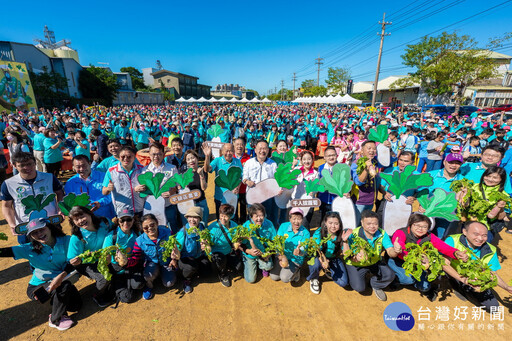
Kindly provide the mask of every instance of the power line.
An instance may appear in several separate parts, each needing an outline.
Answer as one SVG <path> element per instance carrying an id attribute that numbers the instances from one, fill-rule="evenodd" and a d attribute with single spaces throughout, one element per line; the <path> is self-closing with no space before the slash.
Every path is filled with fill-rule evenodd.
<path id="1" fill-rule="evenodd" d="M 317 61 L 314 63 L 318 65 L 317 82 L 317 86 L 319 86 L 320 71 L 320 67 L 323 63 L 322 61 L 324 58 L 319 57 L 315 59 Z"/>

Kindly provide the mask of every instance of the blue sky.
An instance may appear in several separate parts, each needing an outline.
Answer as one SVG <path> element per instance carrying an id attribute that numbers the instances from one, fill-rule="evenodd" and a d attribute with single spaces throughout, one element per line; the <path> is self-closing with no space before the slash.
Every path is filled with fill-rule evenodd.
<path id="1" fill-rule="evenodd" d="M 3 12 L 11 14 L 0 23 L 0 40 L 30 43 L 36 38 L 42 38 L 44 24 L 54 31 L 57 40 L 68 39 L 72 41 L 71 47 L 78 50 L 82 66 L 106 61 L 115 72 L 124 66 L 152 67 L 158 58 L 166 69 L 199 77 L 199 83 L 214 86 L 219 83 L 237 83 L 265 94 L 284 80 L 285 87 L 292 88 L 292 73 L 298 72 L 297 88 L 304 79 L 316 79 L 317 73 L 314 58 L 325 57 L 320 77 L 321 84 L 325 80 L 328 66 L 342 66 L 350 68 L 355 81 L 373 80 L 379 43 L 377 32 L 381 30 L 377 23 L 385 11 L 393 24 L 388 28 L 391 35 L 385 38 L 381 77 L 407 73 L 408 69 L 402 67 L 400 58 L 405 46 L 398 46 L 506 1 L 494 0 L 485 1 L 470 0 L 352 1 L 348 3 L 341 1 L 310 2 L 301 0 L 290 2 L 268 1 L 250 2 L 232 1 L 197 1 L 193 2 L 158 1 L 146 2 L 127 0 L 125 1 L 90 1 L 86 2 L 52 1 L 52 5 L 39 1 L 25 1 L 21 3 L 10 1 L 2 5 Z M 446 29 L 471 35 L 484 44 L 490 38 L 512 31 L 511 9 L 512 0 L 508 0 L 504 5 Z M 512 48 L 498 51 L 512 56 Z"/>

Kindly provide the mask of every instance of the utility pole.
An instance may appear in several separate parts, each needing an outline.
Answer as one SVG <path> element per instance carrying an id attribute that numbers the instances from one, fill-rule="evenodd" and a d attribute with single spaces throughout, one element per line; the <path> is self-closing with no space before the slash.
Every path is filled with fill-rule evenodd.
<path id="1" fill-rule="evenodd" d="M 274 94 L 277 94 L 277 86 L 275 86 L 274 90 Z"/>
<path id="2" fill-rule="evenodd" d="M 390 25 L 393 23 L 389 22 L 385 22 L 385 14 L 384 12 L 382 22 L 378 23 L 381 24 L 382 29 L 380 34 L 376 33 L 381 36 L 379 52 L 376 72 L 373 90 L 372 101 L 372 107 L 375 107 L 376 97 L 380 68 L 381 59 L 383 46 L 384 38 L 386 36 L 391 34 L 389 33 L 385 33 L 386 25 Z"/>
<path id="3" fill-rule="evenodd" d="M 293 86 L 292 101 L 295 99 L 295 83 L 297 79 L 296 74 L 294 71 L 293 75 L 293 79 L 292 77 L 293 82 Z"/>
<path id="4" fill-rule="evenodd" d="M 319 86 L 319 79 L 320 69 L 320 65 L 324 64 L 323 63 L 322 60 L 324 59 L 319 57 L 315 59 L 317 61 L 314 63 L 318 65 L 317 78 L 317 86 Z"/>
<path id="5" fill-rule="evenodd" d="M 281 80 L 281 101 L 283 101 L 284 97 L 284 89 L 283 91 L 284 87 L 284 80 Z"/>

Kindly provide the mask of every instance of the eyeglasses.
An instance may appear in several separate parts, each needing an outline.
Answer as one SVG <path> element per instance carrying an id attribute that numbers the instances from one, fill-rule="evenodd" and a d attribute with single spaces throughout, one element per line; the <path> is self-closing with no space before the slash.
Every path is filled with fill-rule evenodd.
<path id="1" fill-rule="evenodd" d="M 427 229 L 430 227 L 427 225 L 422 225 L 416 224 L 412 224 L 412 226 L 416 227 L 414 228 L 423 229 Z"/>

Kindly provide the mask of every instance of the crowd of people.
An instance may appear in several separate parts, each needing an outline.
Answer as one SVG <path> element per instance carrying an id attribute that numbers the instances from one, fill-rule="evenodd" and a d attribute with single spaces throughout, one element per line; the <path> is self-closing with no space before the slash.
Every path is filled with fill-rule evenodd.
<path id="1" fill-rule="evenodd" d="M 241 275 L 248 283 L 255 283 L 259 276 L 294 283 L 300 281 L 301 269 L 308 272 L 307 280 L 314 295 L 321 292 L 321 281 L 332 280 L 339 286 L 363 292 L 370 286 L 378 300 L 387 300 L 385 290 L 397 290 L 402 286 L 413 286 L 429 300 L 436 301 L 441 275 L 428 279 L 429 260 L 423 256 L 421 276 L 414 276 L 403 268 L 411 243 L 421 245 L 428 242 L 443 256 L 442 268 L 459 298 L 472 301 L 488 310 L 499 305 L 495 292 L 472 285 L 469 279 L 457 271 L 461 263 L 478 260 L 487 266 L 500 287 L 512 294 L 512 287 L 496 273 L 500 268 L 497 248 L 498 236 L 512 229 L 509 218 L 512 189 L 510 177 L 512 170 L 512 117 L 503 113 L 441 116 L 428 112 L 403 112 L 387 110 L 305 105 L 171 105 L 167 106 L 137 106 L 73 108 L 3 114 L 0 123 L 0 152 L 2 213 L 20 245 L 0 248 L 0 257 L 28 258 L 33 274 L 26 291 L 30 299 L 42 301 L 45 294 L 51 296 L 52 310 L 48 325 L 63 331 L 75 324 L 67 314 L 80 308 L 82 300 L 69 275 L 76 272 L 95 281 L 97 291 L 93 298 L 101 308 L 117 302 L 134 302 L 141 295 L 146 300 L 153 298 L 155 281 L 159 278 L 166 288 L 180 284 L 185 293 L 190 293 L 201 280 L 215 271 L 222 286 L 231 287 L 233 276 Z M 453 183 L 462 180 L 473 182 L 457 191 L 458 211 L 476 203 L 467 201 L 469 191 L 478 193 L 488 204 L 487 209 L 467 219 L 432 218 L 417 199 L 421 192 L 432 198 L 438 188 L 451 193 Z M 430 174 L 432 185 L 404 190 L 405 204 L 417 208 L 391 235 L 383 229 L 385 206 L 396 199 L 393 186 L 384 174 L 402 174 L 412 166 L 415 174 Z M 318 208 L 291 206 L 291 200 L 304 198 L 304 188 L 336 171 L 337 164 L 348 164 L 353 185 L 348 193 L 314 192 L 307 198 L 319 199 Z M 261 202 L 248 201 L 249 193 L 269 189 L 257 185 L 281 172 L 280 164 L 288 164 L 297 174 L 290 188 L 277 188 L 274 195 L 258 194 Z M 178 175 L 190 177 L 186 187 L 175 182 L 160 194 L 161 207 L 149 200 L 156 190 L 139 176 L 148 172 L 159 175 L 162 184 Z M 343 193 L 356 215 L 355 227 L 344 227 L 344 216 L 332 203 Z M 62 210 L 66 195 L 87 193 L 89 202 Z M 174 200 L 184 187 L 197 193 L 186 209 Z M 107 263 L 86 258 L 111 246 L 117 246 Z M 384 142 L 369 138 L 370 132 L 380 126 L 388 128 Z M 63 156 L 72 158 L 73 175 L 69 178 L 62 171 Z M 379 144 L 389 148 L 390 164 L 380 164 Z M 242 242 L 235 241 L 234 234 L 240 225 L 250 233 Z M 320 247 L 319 253 L 308 254 L 304 247 L 313 238 Z M 71 235 L 64 234 L 61 224 L 63 219 L 69 219 Z M 227 188 L 218 178 L 226 178 L 235 184 L 234 188 Z M 280 205 L 277 199 L 288 190 L 287 203 Z M 279 252 L 270 250 L 280 240 L 284 249 Z M 206 196 L 208 186 L 214 187 L 213 199 Z M 12 177 L 5 173 L 9 162 L 13 167 Z M 171 240 L 177 241 L 171 251 L 166 247 Z M 139 157 L 142 152 L 150 156 L 147 162 Z M 239 174 L 239 179 L 230 179 L 226 174 Z M 106 266 L 111 276 L 104 276 Z"/>

